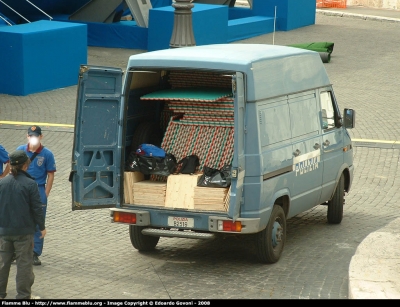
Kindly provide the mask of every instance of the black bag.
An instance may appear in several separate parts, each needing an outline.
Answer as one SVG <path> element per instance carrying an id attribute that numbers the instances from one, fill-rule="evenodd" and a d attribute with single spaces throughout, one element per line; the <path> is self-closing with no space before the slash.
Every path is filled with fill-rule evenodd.
<path id="1" fill-rule="evenodd" d="M 200 177 L 198 181 L 197 186 L 204 187 L 229 187 L 231 183 L 231 165 L 226 165 L 220 170 L 204 166 L 203 170 L 204 174 Z"/>
<path id="2" fill-rule="evenodd" d="M 177 163 L 180 164 L 182 163 L 181 169 L 180 167 L 179 173 L 184 174 L 194 174 L 197 168 L 200 164 L 199 161 L 199 157 L 196 155 L 191 155 L 183 158 Z"/>
<path id="3" fill-rule="evenodd" d="M 135 152 L 131 152 L 128 158 L 125 169 L 128 171 L 137 171 L 142 173 L 145 175 L 158 175 L 167 176 L 175 172 L 177 165 L 175 156 L 171 154 L 167 153 L 165 158 L 155 157 L 148 157 L 136 154 Z"/>

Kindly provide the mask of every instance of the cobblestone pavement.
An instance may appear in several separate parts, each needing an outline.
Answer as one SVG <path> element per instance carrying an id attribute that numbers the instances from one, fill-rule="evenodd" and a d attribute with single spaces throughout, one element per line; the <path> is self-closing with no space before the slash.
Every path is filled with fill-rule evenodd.
<path id="1" fill-rule="evenodd" d="M 0 95 L 0 141 L 10 152 L 25 141 L 27 125 L 18 126 L 4 121 L 15 121 L 43 123 L 44 144 L 55 153 L 58 167 L 54 187 L 50 196 L 47 217 L 47 233 L 41 266 L 34 267 L 36 278 L 32 291 L 43 298 L 64 299 L 250 299 L 288 298 L 299 299 L 348 299 L 348 271 L 350 261 L 360 243 L 367 235 L 400 216 L 399 203 L 399 149 L 365 146 L 355 148 L 355 176 L 351 193 L 347 196 L 343 222 L 339 225 L 328 225 L 326 219 L 326 207 L 317 207 L 288 220 L 287 243 L 282 257 L 277 264 L 265 265 L 256 262 L 254 249 L 250 242 L 242 239 L 220 239 L 208 242 L 194 240 L 161 238 L 155 253 L 140 253 L 131 246 L 126 225 L 111 224 L 108 209 L 71 212 L 71 194 L 68 180 L 72 149 L 74 114 L 76 99 L 76 85 L 66 88 L 25 96 Z M 307 42 L 328 41 L 335 43 L 331 63 L 324 64 L 334 86 L 340 109 L 353 108 L 357 111 L 356 128 L 350 132 L 355 139 L 397 140 L 400 130 L 397 124 L 399 97 L 398 93 L 400 69 L 398 54 L 400 43 L 400 27 L 396 23 L 346 18 L 317 14 L 315 25 L 287 32 L 277 32 L 242 41 L 246 43 L 260 43 L 284 45 Z M 144 51 L 89 47 L 88 64 L 125 67 L 128 55 Z M 13 265 L 9 285 L 9 298 L 15 297 L 15 267 Z M 63 127 L 52 127 L 51 123 L 63 124 Z"/>

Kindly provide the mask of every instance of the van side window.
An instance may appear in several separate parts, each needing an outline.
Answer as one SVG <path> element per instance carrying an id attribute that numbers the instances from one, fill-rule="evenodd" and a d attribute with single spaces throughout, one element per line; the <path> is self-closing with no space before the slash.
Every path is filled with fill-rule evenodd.
<path id="1" fill-rule="evenodd" d="M 320 94 L 322 122 L 322 128 L 325 129 L 330 129 L 335 127 L 336 126 L 335 121 L 335 110 L 331 92 L 321 92 Z"/>

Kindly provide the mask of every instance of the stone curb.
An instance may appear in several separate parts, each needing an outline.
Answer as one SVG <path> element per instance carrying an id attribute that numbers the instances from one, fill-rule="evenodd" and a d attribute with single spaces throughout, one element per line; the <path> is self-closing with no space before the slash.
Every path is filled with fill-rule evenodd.
<path id="1" fill-rule="evenodd" d="M 384 227 L 368 235 L 360 244 L 351 260 L 349 267 L 349 299 L 400 299 L 400 218 L 397 218 Z"/>
<path id="2" fill-rule="evenodd" d="M 316 9 L 316 13 L 325 15 L 330 16 L 345 17 L 359 19 L 365 20 L 369 20 L 385 22 L 389 22 L 400 23 L 400 19 L 396 18 L 384 17 L 380 16 L 368 15 L 340 12 L 336 11 L 322 10 Z"/>
<path id="3" fill-rule="evenodd" d="M 345 17 L 359 19 L 365 20 L 369 20 L 385 22 L 389 22 L 400 23 L 400 18 L 382 17 L 383 16 L 368 15 L 352 13 L 349 13 L 341 11 L 335 11 L 323 9 L 316 9 L 316 13 L 325 15 L 330 16 Z M 247 1 L 242 1 L 238 0 L 240 1 L 236 1 L 236 6 L 243 7 L 249 7 L 249 5 Z"/>

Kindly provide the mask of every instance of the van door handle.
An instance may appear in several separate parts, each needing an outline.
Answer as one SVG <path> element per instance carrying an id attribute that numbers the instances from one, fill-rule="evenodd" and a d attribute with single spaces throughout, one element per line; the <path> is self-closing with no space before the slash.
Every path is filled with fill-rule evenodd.
<path id="1" fill-rule="evenodd" d="M 301 152 L 299 149 L 296 149 L 295 153 L 294 151 L 293 154 L 295 156 L 299 156 Z"/>
<path id="2" fill-rule="evenodd" d="M 69 182 L 73 182 L 73 175 L 78 172 L 76 171 L 71 171 L 69 177 Z"/>
<path id="3" fill-rule="evenodd" d="M 323 142 L 324 147 L 325 146 L 329 146 L 330 144 L 329 140 L 325 140 L 327 141 Z"/>
<path id="4" fill-rule="evenodd" d="M 314 147 L 313 145 L 314 149 L 318 149 L 322 146 L 319 145 L 321 144 L 315 143 Z"/>

